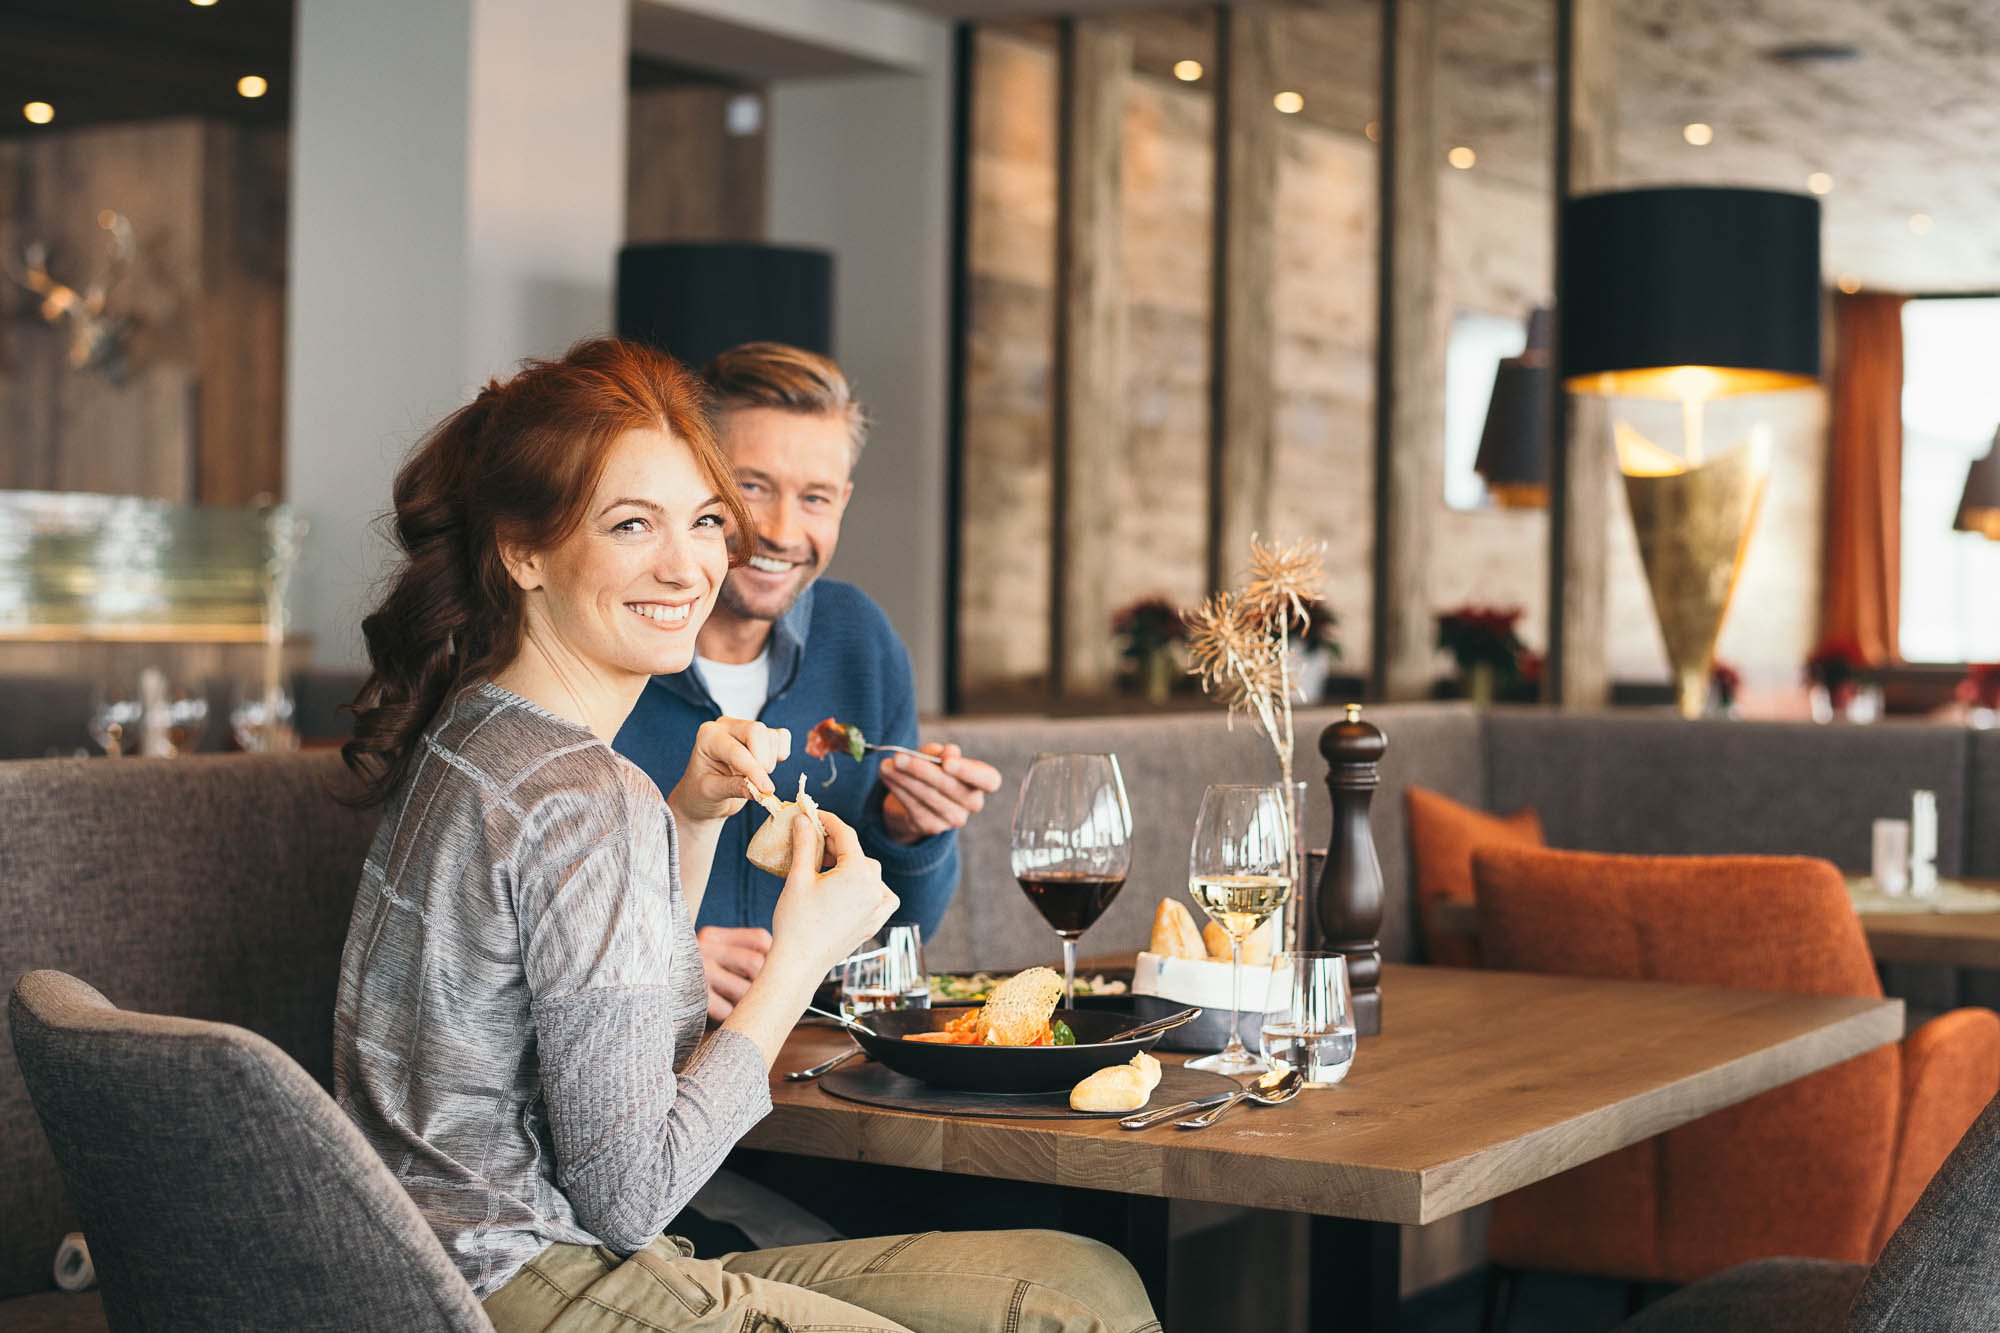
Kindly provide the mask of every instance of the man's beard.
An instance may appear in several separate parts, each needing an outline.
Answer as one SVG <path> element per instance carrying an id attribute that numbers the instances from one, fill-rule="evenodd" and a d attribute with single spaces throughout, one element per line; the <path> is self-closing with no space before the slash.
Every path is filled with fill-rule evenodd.
<path id="1" fill-rule="evenodd" d="M 753 603 L 745 597 L 734 576 L 734 569 L 724 580 L 717 597 L 718 607 L 738 619 L 753 621 L 775 621 L 789 611 L 817 575 L 818 567 L 814 565 L 800 565 L 794 575 L 803 574 L 796 586 L 775 609 Z"/>

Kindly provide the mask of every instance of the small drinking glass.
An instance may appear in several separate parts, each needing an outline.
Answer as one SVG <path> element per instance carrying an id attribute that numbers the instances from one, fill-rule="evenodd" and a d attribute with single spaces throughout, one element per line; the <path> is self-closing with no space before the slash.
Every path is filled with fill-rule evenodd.
<path id="1" fill-rule="evenodd" d="M 912 923 L 887 926 L 875 947 L 862 950 L 849 957 L 842 967 L 840 1013 L 853 1020 L 875 1012 L 930 1007 L 929 979 L 924 964 L 919 927 Z"/>
<path id="2" fill-rule="evenodd" d="M 1300 1070 L 1309 1086 L 1331 1086 L 1342 1081 L 1351 1066 L 1356 1046 L 1356 1033 L 1345 957 L 1336 953 L 1297 951 L 1277 956 L 1271 971 L 1261 1035 L 1261 1049 L 1267 1061 Z"/>
<path id="3" fill-rule="evenodd" d="M 1291 898 L 1294 870 L 1293 820 L 1288 807 L 1288 794 L 1278 785 L 1216 785 L 1205 790 L 1191 845 L 1188 876 L 1191 896 L 1231 939 L 1231 994 L 1230 1037 L 1222 1051 L 1188 1063 L 1188 1067 L 1232 1075 L 1261 1072 L 1269 1065 L 1246 1047 L 1240 1035 L 1242 954 L 1244 940 Z"/>
<path id="4" fill-rule="evenodd" d="M 292 724 L 294 704 L 289 692 L 281 688 L 276 693 L 275 720 L 268 700 L 260 688 L 239 684 L 237 701 L 230 711 L 231 734 L 241 750 L 252 753 L 281 753 L 298 749 L 299 738 Z"/>
<path id="5" fill-rule="evenodd" d="M 1911 824 L 1907 819 L 1879 818 L 1873 821 L 1871 844 L 1871 876 L 1876 890 L 1885 896 L 1899 897 L 1906 894 L 1910 886 L 1911 844 Z"/>

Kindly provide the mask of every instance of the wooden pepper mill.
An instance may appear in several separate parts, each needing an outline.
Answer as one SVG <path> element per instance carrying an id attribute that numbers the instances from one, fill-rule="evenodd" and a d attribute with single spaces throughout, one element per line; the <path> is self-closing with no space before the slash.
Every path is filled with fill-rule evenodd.
<path id="1" fill-rule="evenodd" d="M 1346 718 L 1327 727 L 1320 738 L 1320 752 L 1329 765 L 1328 783 L 1333 807 L 1333 825 L 1316 905 L 1320 947 L 1346 955 L 1357 1035 L 1378 1035 L 1381 1029 L 1381 1012 L 1379 932 L 1384 900 L 1382 876 L 1371 828 L 1369 803 L 1380 780 L 1379 764 L 1388 743 L 1379 728 L 1361 718 L 1360 704 L 1348 704 Z"/>

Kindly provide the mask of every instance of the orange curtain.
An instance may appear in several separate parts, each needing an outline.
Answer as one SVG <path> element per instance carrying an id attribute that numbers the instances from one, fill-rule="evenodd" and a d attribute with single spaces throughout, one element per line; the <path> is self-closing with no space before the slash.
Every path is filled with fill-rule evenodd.
<path id="1" fill-rule="evenodd" d="M 1896 659 L 1899 621 L 1903 355 L 1902 296 L 1870 293 L 1835 297 L 1835 357 L 1822 601 L 1822 638 L 1855 642 L 1868 662 L 1882 664 Z"/>

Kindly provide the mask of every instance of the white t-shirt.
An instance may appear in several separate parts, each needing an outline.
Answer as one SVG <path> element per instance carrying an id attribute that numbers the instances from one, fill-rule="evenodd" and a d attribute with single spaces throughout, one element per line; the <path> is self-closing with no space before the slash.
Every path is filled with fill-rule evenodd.
<path id="1" fill-rule="evenodd" d="M 768 647 L 751 662 L 739 664 L 715 662 L 696 654 L 694 660 L 710 695 L 721 709 L 722 716 L 750 720 L 756 719 L 767 701 L 770 671 Z"/>

